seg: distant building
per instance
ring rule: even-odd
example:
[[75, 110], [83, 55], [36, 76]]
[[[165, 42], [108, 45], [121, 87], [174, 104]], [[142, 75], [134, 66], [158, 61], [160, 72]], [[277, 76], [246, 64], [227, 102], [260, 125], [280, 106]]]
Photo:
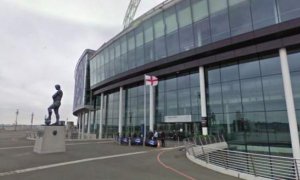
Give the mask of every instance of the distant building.
[[[136, 20], [132, 24], [99, 48], [97, 51], [85, 50], [78, 62], [75, 72], [75, 81], [74, 113], [78, 118], [80, 132], [100, 134], [100, 138], [108, 138], [118, 134], [139, 133], [143, 131], [144, 113], [144, 99], [143, 82], [144, 74], [154, 75], [159, 78], [159, 83], [154, 92], [155, 101], [154, 105], [155, 119], [153, 128], [157, 130], [163, 130], [170, 136], [175, 132], [182, 128], [185, 136], [202, 134], [201, 119], [208, 119], [208, 134], [215, 135], [223, 134], [231, 148], [244, 151], [259, 152], [270, 154], [292, 154], [289, 122], [293, 121], [292, 116], [296, 116], [299, 128], [300, 115], [300, 0], [174, 0], [157, 6]], [[286, 97], [291, 97], [294, 101], [296, 114], [288, 115]], [[293, 94], [285, 93], [284, 82], [290, 82]], [[285, 60], [286, 56], [290, 72], [281, 71], [288, 69], [280, 62]], [[149, 129], [149, 108], [147, 108], [147, 126]], [[206, 101], [201, 102], [201, 94], [205, 94]], [[291, 81], [286, 77], [286, 73], [291, 76]], [[147, 102], [149, 99], [149, 90], [147, 90]]]

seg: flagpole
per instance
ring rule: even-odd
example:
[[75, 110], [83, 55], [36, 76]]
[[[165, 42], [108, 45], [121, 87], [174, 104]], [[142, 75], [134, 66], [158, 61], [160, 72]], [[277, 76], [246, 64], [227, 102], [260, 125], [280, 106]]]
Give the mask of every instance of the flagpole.
[[144, 138], [143, 144], [145, 147], [146, 141], [146, 87], [145, 74], [144, 77], [144, 131], [143, 140]]

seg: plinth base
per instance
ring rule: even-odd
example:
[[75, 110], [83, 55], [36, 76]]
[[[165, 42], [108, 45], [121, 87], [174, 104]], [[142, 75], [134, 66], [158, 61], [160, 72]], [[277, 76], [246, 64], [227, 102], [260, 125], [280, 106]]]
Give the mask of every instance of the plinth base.
[[60, 152], [64, 152], [66, 151], [65, 138], [65, 127], [63, 126], [44, 126], [44, 130], [39, 133], [39, 135], [36, 139], [34, 149], [33, 151], [40, 154], [55, 153]]

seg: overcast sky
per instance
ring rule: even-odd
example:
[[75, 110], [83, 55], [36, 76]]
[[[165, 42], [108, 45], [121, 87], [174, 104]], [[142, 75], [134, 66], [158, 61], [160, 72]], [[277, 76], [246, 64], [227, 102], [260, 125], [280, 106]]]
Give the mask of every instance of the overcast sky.
[[[16, 115], [16, 110], [19, 109], [18, 124], [30, 124], [31, 114], [34, 113], [34, 124], [42, 124], [47, 113], [47, 108], [52, 102], [52, 95], [55, 93], [54, 84], [60, 84], [63, 91], [64, 95], [60, 109], [61, 119], [74, 121], [77, 119], [72, 114], [74, 87], [74, 72], [75, 66], [82, 52], [87, 48], [96, 50], [104, 43], [122, 30], [122, 24], [129, 0], [0, 0], [0, 107], [0, 124], [11, 124], [15, 123]], [[147, 11], [164, 0], [142, 0], [139, 8], [136, 17]]]

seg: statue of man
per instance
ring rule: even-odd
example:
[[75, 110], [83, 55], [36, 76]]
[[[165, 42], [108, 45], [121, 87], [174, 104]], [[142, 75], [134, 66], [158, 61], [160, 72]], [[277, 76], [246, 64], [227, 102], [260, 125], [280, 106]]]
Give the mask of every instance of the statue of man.
[[63, 95], [63, 91], [61, 90], [60, 85], [55, 85], [55, 89], [58, 91], [52, 96], [53, 102], [53, 104], [49, 106], [48, 111], [48, 116], [45, 120], [46, 125], [49, 125], [51, 122], [52, 109], [53, 109], [56, 117], [56, 121], [55, 125], [58, 125], [59, 124], [59, 120], [60, 116], [59, 115], [59, 111], [58, 111], [61, 104], [61, 100]]

